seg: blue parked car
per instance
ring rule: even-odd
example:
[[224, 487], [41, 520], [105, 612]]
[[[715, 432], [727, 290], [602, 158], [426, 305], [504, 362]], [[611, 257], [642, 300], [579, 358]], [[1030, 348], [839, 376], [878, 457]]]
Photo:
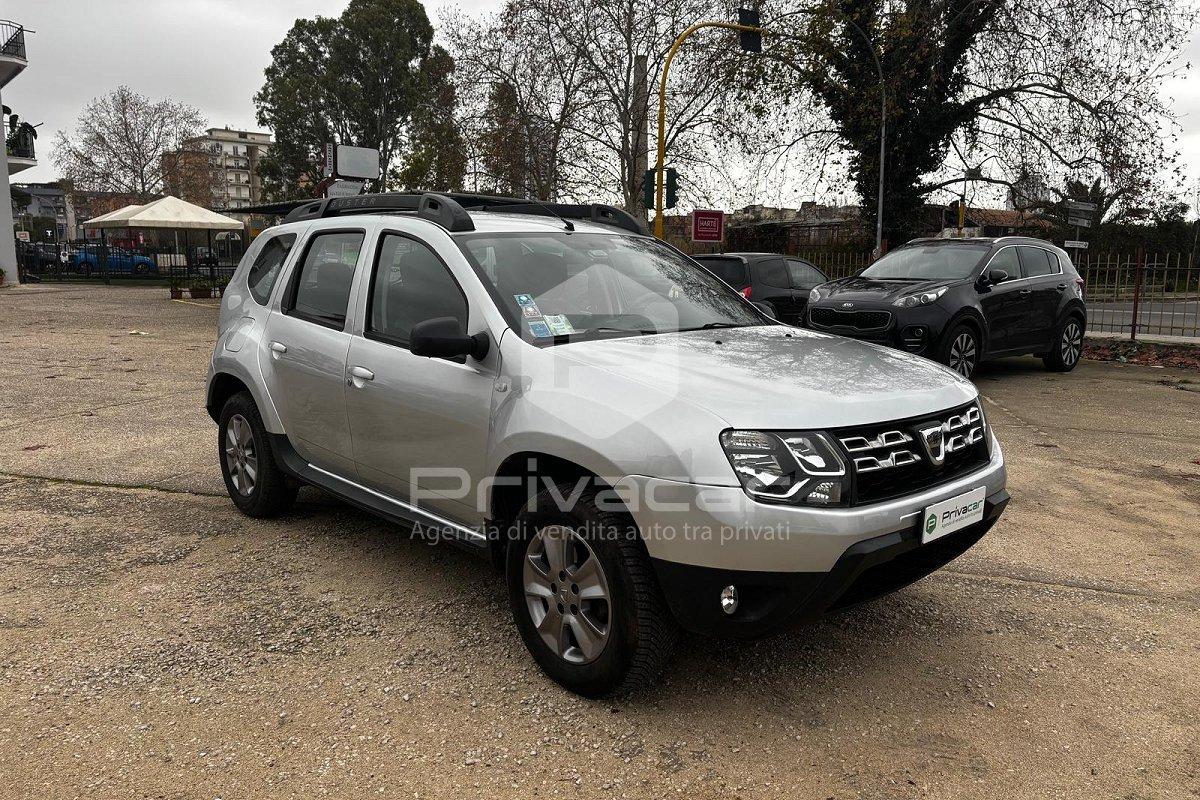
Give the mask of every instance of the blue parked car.
[[[118, 248], [108, 248], [107, 253], [107, 273], [121, 273], [139, 275], [158, 275], [158, 266], [150, 257]], [[102, 266], [100, 257], [97, 251], [89, 249], [76, 251], [71, 257], [71, 265], [75, 270], [84, 271], [101, 271]]]

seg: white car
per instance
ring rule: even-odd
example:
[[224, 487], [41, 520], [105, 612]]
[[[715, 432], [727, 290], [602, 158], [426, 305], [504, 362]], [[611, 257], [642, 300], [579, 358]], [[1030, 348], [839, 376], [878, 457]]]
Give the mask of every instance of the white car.
[[208, 382], [207, 409], [219, 426], [220, 464], [232, 502], [253, 517], [285, 514], [301, 484], [313, 484], [371, 512], [489, 556], [505, 570], [514, 619], [529, 650], [547, 674], [576, 693], [595, 695], [649, 683], [663, 666], [679, 630], [738, 637], [756, 637], [901, 587], [962, 554], [992, 526], [1008, 502], [1004, 461], [971, 382], [932, 361], [868, 343], [780, 325], [691, 259], [643, 232], [640, 223], [616, 208], [465, 195], [385, 194], [302, 203], [252, 243], [225, 292]]

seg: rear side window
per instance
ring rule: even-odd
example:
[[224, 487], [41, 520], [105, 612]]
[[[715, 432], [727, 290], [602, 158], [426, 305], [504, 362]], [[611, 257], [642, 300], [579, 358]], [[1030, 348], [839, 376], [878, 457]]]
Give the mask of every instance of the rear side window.
[[1023, 270], [1023, 276], [1027, 278], [1051, 274], [1054, 270], [1049, 260], [1050, 253], [1042, 248], [1022, 246], [1017, 248], [1020, 252], [1020, 258]]
[[266, 305], [287, 256], [296, 240], [296, 235], [290, 233], [275, 236], [266, 242], [251, 266], [247, 276], [247, 282], [250, 293], [259, 304]]
[[340, 231], [314, 235], [310, 241], [299, 271], [290, 313], [316, 323], [340, 329], [344, 326], [355, 268], [363, 243], [364, 233], [360, 231]]
[[738, 259], [728, 258], [706, 258], [697, 260], [715, 275], [735, 289], [740, 289], [749, 284], [748, 274], [746, 265]]
[[441, 260], [423, 243], [400, 235], [388, 234], [383, 237], [374, 270], [369, 305], [368, 334], [402, 346], [408, 345], [412, 326], [427, 320], [443, 317], [455, 317], [465, 331], [467, 327], [468, 305], [460, 287]]
[[813, 266], [803, 261], [788, 259], [786, 263], [792, 286], [797, 289], [811, 289], [828, 281], [827, 277]]
[[782, 259], [771, 259], [756, 263], [753, 268], [759, 281], [769, 286], [781, 288], [791, 288], [790, 280]]

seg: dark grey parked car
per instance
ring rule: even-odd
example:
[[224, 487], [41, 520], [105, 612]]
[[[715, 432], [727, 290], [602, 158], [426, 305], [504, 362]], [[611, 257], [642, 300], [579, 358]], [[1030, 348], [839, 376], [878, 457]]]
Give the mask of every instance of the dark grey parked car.
[[796, 257], [769, 253], [725, 253], [721, 254], [693, 256], [696, 260], [747, 298], [762, 307], [774, 318], [787, 324], [798, 325], [802, 322], [810, 291], [830, 279], [812, 263]]

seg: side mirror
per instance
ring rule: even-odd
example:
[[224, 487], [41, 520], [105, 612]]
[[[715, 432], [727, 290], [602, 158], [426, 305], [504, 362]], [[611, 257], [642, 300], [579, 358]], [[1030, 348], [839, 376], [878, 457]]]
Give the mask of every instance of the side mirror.
[[776, 319], [774, 312], [768, 304], [761, 302], [750, 301], [752, 305], [761, 312], [772, 319]]
[[999, 269], [992, 269], [987, 273], [986, 277], [988, 283], [993, 285], [1002, 283], [1009, 278], [1008, 274], [1005, 270]]
[[465, 335], [458, 320], [453, 317], [441, 317], [423, 321], [413, 326], [410, 333], [410, 351], [417, 356], [436, 358], [447, 358], [470, 355], [477, 360], [482, 360], [489, 350], [490, 340], [486, 333], [481, 332], [473, 336]]

